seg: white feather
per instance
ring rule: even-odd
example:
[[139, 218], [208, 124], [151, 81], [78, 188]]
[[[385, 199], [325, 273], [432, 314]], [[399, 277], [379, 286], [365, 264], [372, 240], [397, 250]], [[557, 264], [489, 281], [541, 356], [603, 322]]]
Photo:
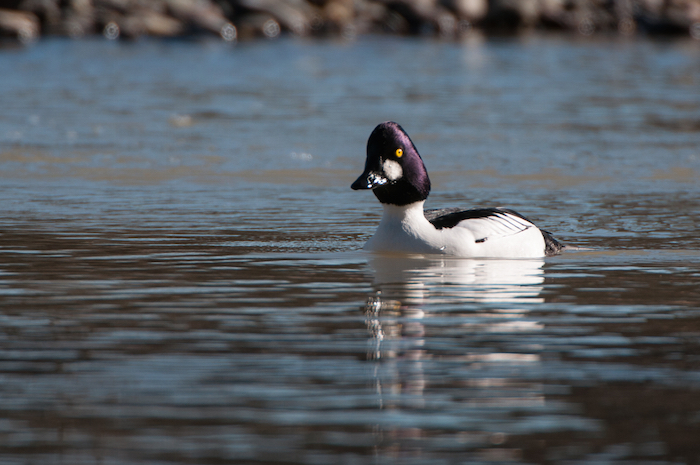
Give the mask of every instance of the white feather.
[[403, 175], [403, 170], [400, 164], [394, 160], [386, 159], [383, 164], [383, 169], [384, 173], [389, 180], [394, 181], [400, 179]]
[[382, 252], [427, 253], [447, 254], [461, 257], [522, 258], [544, 257], [545, 248], [544, 239], [541, 232], [535, 225], [524, 219], [506, 212], [499, 212], [486, 217], [465, 219], [452, 228], [437, 229], [425, 218], [422, 201], [405, 206], [383, 205], [384, 212], [376, 233], [365, 245], [365, 249]]

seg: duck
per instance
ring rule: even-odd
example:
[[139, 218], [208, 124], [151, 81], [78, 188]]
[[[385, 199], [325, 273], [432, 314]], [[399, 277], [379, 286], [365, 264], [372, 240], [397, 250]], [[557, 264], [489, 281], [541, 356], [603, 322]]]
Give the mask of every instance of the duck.
[[469, 258], [539, 258], [559, 254], [564, 246], [548, 232], [540, 229], [529, 219], [513, 210], [499, 207], [462, 209], [454, 208], [424, 210], [424, 205], [432, 188], [427, 170], [421, 157], [410, 137], [397, 122], [388, 121], [377, 125], [369, 137], [364, 171], [350, 187], [354, 190], [371, 190], [383, 207], [383, 213], [376, 231], [363, 247], [367, 251], [385, 253], [438, 254]]

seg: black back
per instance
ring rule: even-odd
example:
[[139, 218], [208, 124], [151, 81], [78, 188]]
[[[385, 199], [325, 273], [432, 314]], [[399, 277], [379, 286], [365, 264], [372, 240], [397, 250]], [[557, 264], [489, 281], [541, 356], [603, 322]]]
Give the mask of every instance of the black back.
[[450, 228], [454, 227], [460, 222], [467, 219], [485, 218], [491, 216], [497, 216], [498, 213], [506, 213], [520, 218], [528, 222], [532, 223], [528, 218], [512, 210], [503, 208], [475, 208], [466, 210], [457, 209], [427, 210], [425, 213], [426, 218], [438, 229]]

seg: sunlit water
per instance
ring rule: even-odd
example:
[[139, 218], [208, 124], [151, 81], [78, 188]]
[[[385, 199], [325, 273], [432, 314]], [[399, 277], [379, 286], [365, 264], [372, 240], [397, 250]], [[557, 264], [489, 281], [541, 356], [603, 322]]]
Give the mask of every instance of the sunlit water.
[[[0, 459], [3, 464], [440, 463], [700, 463], [700, 55], [698, 42], [580, 41], [541, 37], [457, 43], [373, 37], [349, 43], [284, 40], [231, 46], [215, 42], [167, 42], [43, 41], [29, 49], [0, 49]], [[505, 205], [524, 213], [565, 243], [584, 248], [544, 260], [460, 260], [437, 257], [375, 257], [359, 250], [378, 222], [380, 207], [371, 194], [348, 189], [363, 167], [365, 141], [374, 125], [389, 118], [403, 124], [422, 153], [435, 184], [429, 207]]]

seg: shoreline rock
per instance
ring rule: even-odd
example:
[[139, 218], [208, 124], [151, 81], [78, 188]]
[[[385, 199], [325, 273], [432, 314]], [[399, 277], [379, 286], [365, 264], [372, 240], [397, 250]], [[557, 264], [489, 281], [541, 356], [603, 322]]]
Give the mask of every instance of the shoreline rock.
[[534, 30], [552, 30], [584, 35], [602, 33], [690, 36], [700, 41], [700, 0], [361, 0], [0, 0], [0, 36], [13, 37], [25, 43], [37, 40], [40, 36], [61, 35], [75, 38], [100, 34], [110, 39], [146, 36], [167, 37], [184, 37], [197, 34], [217, 34], [227, 41], [244, 40], [259, 37], [274, 38], [282, 34], [302, 36], [354, 37], [360, 34], [377, 33], [457, 38], [475, 29], [488, 34], [514, 34]]

